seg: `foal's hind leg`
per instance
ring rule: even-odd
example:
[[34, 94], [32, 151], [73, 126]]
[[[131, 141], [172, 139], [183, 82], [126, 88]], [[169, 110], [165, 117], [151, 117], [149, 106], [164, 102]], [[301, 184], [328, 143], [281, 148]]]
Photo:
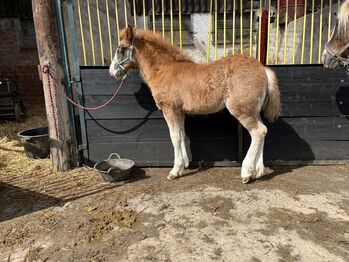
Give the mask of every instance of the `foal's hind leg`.
[[[255, 177], [256, 179], [262, 177], [264, 174], [264, 170], [263, 155], [264, 147], [265, 135], [261, 137], [261, 141], [259, 145], [259, 148], [257, 152], [256, 159], [256, 172]], [[260, 126], [264, 125], [260, 117], [259, 115], [257, 120]], [[266, 130], [267, 132], [267, 129]]]
[[189, 160], [186, 149], [185, 140], [185, 114], [181, 115], [180, 124], [181, 143], [182, 156], [184, 161], [184, 165], [186, 169], [187, 168], [189, 167]]
[[238, 117], [238, 119], [243, 126], [247, 129], [251, 137], [251, 143], [248, 151], [243, 161], [242, 166], [241, 172], [242, 182], [246, 183], [253, 179], [257, 178], [263, 175], [264, 170], [263, 159], [263, 155], [264, 139], [267, 132], [267, 129], [260, 119], [251, 116], [245, 117]]
[[263, 154], [264, 146], [264, 142], [265, 138], [263, 138], [260, 144], [259, 151], [258, 149], [256, 160], [257, 161], [256, 166], [256, 175], [255, 177], [256, 179], [261, 177], [265, 174], [264, 171]]
[[264, 139], [267, 132], [267, 129], [260, 119], [261, 118], [254, 113], [256, 112], [251, 113], [251, 116], [244, 113], [238, 114], [235, 113], [232, 107], [228, 103], [227, 107], [231, 114], [235, 116], [249, 133], [251, 137], [251, 143], [248, 151], [243, 161], [241, 171], [242, 182], [247, 184], [250, 180], [261, 176], [260, 172], [264, 172], [263, 159], [263, 154]]
[[184, 116], [183, 114], [171, 109], [164, 109], [163, 112], [166, 121], [169, 128], [171, 139], [174, 149], [174, 165], [167, 178], [170, 179], [176, 178], [181, 175], [183, 171], [185, 166], [185, 162], [183, 158], [182, 147], [182, 137], [183, 137], [181, 133], [181, 119], [185, 117]]

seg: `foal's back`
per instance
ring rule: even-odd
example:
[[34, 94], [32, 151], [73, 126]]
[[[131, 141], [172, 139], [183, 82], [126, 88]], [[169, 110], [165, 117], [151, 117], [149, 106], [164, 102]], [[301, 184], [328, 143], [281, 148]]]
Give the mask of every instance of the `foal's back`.
[[197, 64], [188, 62], [171, 64], [166, 70], [171, 79], [166, 90], [168, 98], [176, 102], [176, 107], [180, 106], [185, 113], [192, 114], [206, 114], [218, 112], [226, 106], [227, 100], [237, 105], [243, 104], [252, 107], [260, 102], [261, 97], [265, 94], [268, 82], [265, 67], [256, 60], [247, 56], [240, 55], [230, 56], [208, 64]]

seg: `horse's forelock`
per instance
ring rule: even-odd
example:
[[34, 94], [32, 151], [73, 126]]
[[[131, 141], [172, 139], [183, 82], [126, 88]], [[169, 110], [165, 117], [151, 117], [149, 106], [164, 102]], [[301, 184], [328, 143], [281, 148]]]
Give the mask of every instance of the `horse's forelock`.
[[349, 0], [346, 0], [346, 2], [342, 4], [338, 16], [338, 33], [340, 37], [340, 38], [345, 39], [348, 37], [349, 33]]

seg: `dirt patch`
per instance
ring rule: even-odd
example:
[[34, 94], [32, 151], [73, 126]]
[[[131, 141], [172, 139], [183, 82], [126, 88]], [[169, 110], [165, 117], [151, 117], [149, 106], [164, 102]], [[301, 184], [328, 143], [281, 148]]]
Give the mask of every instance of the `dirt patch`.
[[305, 214], [301, 212], [297, 212], [287, 209], [275, 209], [270, 211], [269, 217], [274, 221], [274, 224], [289, 230], [295, 230], [298, 232], [299, 236], [308, 241], [321, 245], [330, 252], [335, 252], [344, 257], [349, 256], [349, 220], [339, 221], [341, 220], [334, 220], [328, 217], [327, 213], [323, 212], [317, 212], [309, 214]]
[[89, 234], [88, 239], [91, 242], [97, 239], [100, 239], [101, 236], [118, 227], [131, 228], [131, 227], [136, 221], [136, 219], [137, 213], [133, 211], [129, 210], [125, 210], [119, 211], [111, 211], [102, 217], [103, 218], [91, 220], [90, 222], [95, 225], [95, 226]]

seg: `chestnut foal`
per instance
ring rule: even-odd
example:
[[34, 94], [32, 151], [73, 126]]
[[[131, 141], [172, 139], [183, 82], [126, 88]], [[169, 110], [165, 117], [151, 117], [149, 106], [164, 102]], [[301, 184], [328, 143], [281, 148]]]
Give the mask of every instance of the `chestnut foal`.
[[226, 107], [232, 115], [238, 119], [251, 135], [251, 145], [242, 164], [241, 175], [243, 184], [260, 177], [264, 174], [263, 155], [264, 141], [267, 129], [261, 120], [260, 113], [263, 109], [266, 119], [273, 121], [278, 118], [280, 111], [280, 96], [277, 79], [273, 71], [262, 65], [255, 59], [242, 55], [230, 56], [208, 64], [197, 64], [160, 35], [152, 32], [134, 30], [130, 25], [120, 33], [120, 42], [109, 70], [110, 74], [118, 79], [125, 76], [130, 68], [138, 68], [149, 86], [157, 107], [162, 110], [169, 129], [174, 149], [174, 165], [168, 176], [169, 179], [178, 178], [189, 164], [185, 143], [184, 122], [185, 114], [208, 114], [220, 111]]

